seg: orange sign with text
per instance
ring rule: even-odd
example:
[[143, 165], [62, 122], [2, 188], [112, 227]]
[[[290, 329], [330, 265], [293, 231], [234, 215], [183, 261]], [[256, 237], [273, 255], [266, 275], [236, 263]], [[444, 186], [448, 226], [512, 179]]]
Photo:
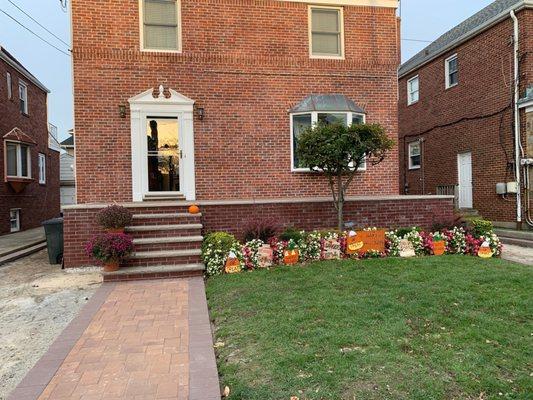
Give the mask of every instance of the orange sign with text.
[[357, 231], [356, 233], [357, 241], [363, 243], [363, 245], [358, 251], [361, 255], [369, 251], [385, 252], [385, 238], [386, 230], [371, 230], [369, 231]]

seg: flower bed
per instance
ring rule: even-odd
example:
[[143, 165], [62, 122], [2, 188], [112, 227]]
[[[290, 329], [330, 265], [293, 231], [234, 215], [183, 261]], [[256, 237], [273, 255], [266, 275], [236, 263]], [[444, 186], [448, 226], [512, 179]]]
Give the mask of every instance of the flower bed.
[[384, 232], [375, 228], [367, 228], [358, 232], [370, 234], [382, 232], [384, 237], [382, 245], [365, 250], [361, 241], [355, 248], [361, 248], [365, 251], [354, 251], [346, 244], [357, 234], [353, 231], [348, 232], [330, 231], [316, 231], [308, 232], [289, 229], [279, 236], [272, 237], [266, 243], [260, 239], [253, 239], [244, 243], [239, 243], [234, 236], [223, 232], [212, 233], [206, 236], [202, 248], [202, 259], [206, 265], [207, 275], [212, 276], [227, 272], [251, 271], [260, 268], [267, 268], [278, 265], [289, 265], [311, 261], [349, 258], [356, 259], [391, 257], [430, 256], [444, 254], [460, 254], [484, 257], [497, 257], [501, 255], [502, 245], [490, 222], [481, 220], [472, 222], [473, 227], [467, 228], [458, 226], [434, 232], [425, 232], [415, 227]]

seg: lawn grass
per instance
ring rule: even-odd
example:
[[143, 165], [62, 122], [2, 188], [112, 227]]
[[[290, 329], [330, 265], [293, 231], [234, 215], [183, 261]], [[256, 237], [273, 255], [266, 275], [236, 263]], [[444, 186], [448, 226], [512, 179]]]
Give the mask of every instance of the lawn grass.
[[486, 260], [464, 256], [446, 256], [429, 258], [318, 262], [302, 267], [286, 267], [211, 278], [206, 284], [211, 317], [216, 325], [217, 355], [221, 384], [231, 387], [230, 399], [258, 400], [299, 398], [304, 399], [533, 399], [532, 308], [533, 268], [496, 259]]

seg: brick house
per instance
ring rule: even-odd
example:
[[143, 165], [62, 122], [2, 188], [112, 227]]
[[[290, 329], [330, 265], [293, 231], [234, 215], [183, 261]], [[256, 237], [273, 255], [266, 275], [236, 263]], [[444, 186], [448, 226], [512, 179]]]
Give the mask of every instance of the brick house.
[[[405, 194], [456, 194], [458, 208], [465, 210], [475, 209], [485, 218], [493, 220], [497, 225], [509, 227], [524, 226], [523, 221], [531, 222], [528, 183], [528, 158], [533, 158], [532, 103], [528, 98], [528, 89], [533, 83], [533, 2], [529, 0], [498, 0], [449, 31], [401, 66], [399, 72], [399, 135], [400, 187]], [[513, 14], [516, 16], [516, 36]], [[518, 72], [515, 80], [515, 66]]]
[[48, 124], [47, 105], [48, 89], [5, 49], [0, 46], [0, 174], [3, 180], [0, 190], [0, 235], [32, 228], [40, 226], [42, 221], [58, 216], [60, 212], [59, 201], [59, 148], [56, 139], [49, 130], [52, 126]]
[[[89, 262], [79, 250], [87, 236], [79, 235], [79, 231], [94, 231], [93, 214], [108, 202], [122, 202], [136, 212], [136, 225], [147, 224], [155, 235], [172, 212], [181, 218], [175, 228], [192, 221], [195, 228], [188, 233], [198, 238], [201, 231], [226, 230], [239, 234], [245, 219], [276, 214], [285, 224], [308, 228], [336, 226], [327, 181], [319, 174], [300, 168], [293, 150], [299, 131], [317, 121], [341, 121], [347, 124], [363, 121], [381, 123], [392, 138], [397, 139], [397, 70], [399, 63], [399, 24], [396, 0], [321, 0], [309, 2], [301, 0], [128, 0], [115, 1], [73, 0], [72, 7], [76, 149], [76, 185], [78, 205], [65, 208], [66, 266], [74, 266]], [[396, 148], [380, 166], [367, 166], [352, 187], [346, 217], [361, 225], [412, 224], [430, 225], [435, 218], [450, 217], [450, 198], [421, 198], [417, 201], [400, 196], [398, 184], [398, 157]], [[141, 238], [132, 265], [178, 262], [170, 251], [185, 245], [155, 247], [150, 234], [139, 235], [144, 228], [136, 226], [129, 229]], [[191, 201], [200, 205], [202, 217], [185, 217], [180, 213]], [[157, 213], [159, 218], [148, 218], [150, 213]]]

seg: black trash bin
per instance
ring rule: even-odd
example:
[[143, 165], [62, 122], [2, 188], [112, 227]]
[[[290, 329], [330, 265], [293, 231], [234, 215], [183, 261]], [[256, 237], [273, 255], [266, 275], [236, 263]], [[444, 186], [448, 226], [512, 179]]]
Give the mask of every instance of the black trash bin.
[[50, 264], [58, 264], [62, 263], [64, 245], [63, 240], [63, 218], [55, 218], [43, 222], [42, 225], [44, 226], [47, 243], [47, 247], [49, 259]]

